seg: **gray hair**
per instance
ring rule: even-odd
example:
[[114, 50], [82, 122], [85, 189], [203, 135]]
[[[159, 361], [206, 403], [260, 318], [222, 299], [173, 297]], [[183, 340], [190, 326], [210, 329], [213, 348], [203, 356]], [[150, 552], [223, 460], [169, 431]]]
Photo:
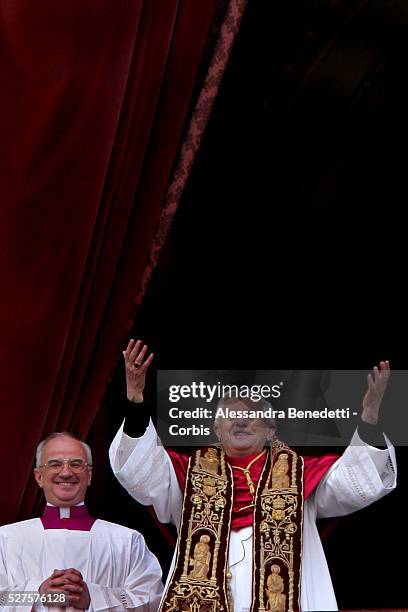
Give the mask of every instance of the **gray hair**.
[[39, 468], [41, 464], [41, 455], [43, 450], [47, 443], [56, 438], [63, 437], [68, 437], [81, 443], [83, 447], [84, 451], [86, 455], [88, 465], [92, 466], [92, 454], [89, 445], [69, 432], [54, 432], [47, 437], [38, 444], [36, 451], [36, 467]]

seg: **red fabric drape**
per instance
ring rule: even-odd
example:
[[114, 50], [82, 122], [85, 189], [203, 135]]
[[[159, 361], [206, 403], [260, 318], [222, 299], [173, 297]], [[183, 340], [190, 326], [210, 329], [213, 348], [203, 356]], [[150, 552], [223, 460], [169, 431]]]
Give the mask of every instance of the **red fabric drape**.
[[[3, 294], [1, 311], [0, 402], [2, 413], [2, 460], [6, 470], [2, 489], [8, 492], [1, 506], [0, 524], [30, 515], [35, 488], [28, 485], [35, 445], [49, 431], [69, 429], [86, 436], [99, 405], [124, 331], [129, 327], [137, 289], [139, 303], [168, 226], [169, 214], [164, 215], [162, 205], [192, 100], [214, 19], [225, 3], [213, 0], [198, 3], [194, 0], [94, 0], [57, 3], [52, 0], [5, 0], [0, 6], [0, 107], [1, 283]], [[235, 22], [230, 30], [230, 48], [245, 2], [234, 0]]]

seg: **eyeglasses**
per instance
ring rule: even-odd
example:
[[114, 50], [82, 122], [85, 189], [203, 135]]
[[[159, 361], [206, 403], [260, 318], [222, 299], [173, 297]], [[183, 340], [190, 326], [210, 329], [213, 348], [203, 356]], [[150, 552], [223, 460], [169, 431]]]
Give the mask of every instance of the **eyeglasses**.
[[92, 467], [92, 464], [86, 462], [81, 459], [51, 459], [46, 463], [37, 467], [42, 468], [46, 468], [47, 471], [56, 473], [60, 472], [63, 468], [65, 463], [69, 466], [70, 470], [75, 473], [79, 473], [84, 472], [85, 468]]

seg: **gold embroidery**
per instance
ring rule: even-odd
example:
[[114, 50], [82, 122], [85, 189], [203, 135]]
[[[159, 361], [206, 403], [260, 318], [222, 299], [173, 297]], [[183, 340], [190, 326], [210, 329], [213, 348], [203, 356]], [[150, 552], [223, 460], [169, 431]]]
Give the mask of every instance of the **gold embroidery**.
[[[196, 451], [194, 465], [188, 472], [176, 566], [170, 585], [160, 609], [167, 612], [229, 612], [228, 602], [226, 580], [226, 570], [228, 550], [224, 543], [228, 540], [233, 493], [232, 488], [232, 476], [230, 468], [226, 463], [224, 452], [208, 448], [202, 457], [201, 450]], [[228, 514], [224, 517], [226, 508]]]
[[227, 571], [226, 575], [227, 581], [227, 599], [229, 607], [232, 612], [233, 609], [233, 599], [231, 585], [232, 575], [231, 571]]
[[[232, 612], [233, 608], [230, 585], [231, 575], [227, 570], [228, 549], [233, 499], [233, 479], [231, 466], [227, 464], [223, 450], [215, 450], [217, 461], [213, 461], [214, 453], [208, 454], [208, 448], [203, 455], [197, 450], [188, 470], [176, 564], [168, 589], [160, 608], [161, 612]], [[253, 534], [253, 567], [252, 612], [296, 612], [300, 605], [300, 575], [302, 536], [303, 490], [303, 460], [284, 444], [280, 443], [272, 448], [272, 456], [268, 456], [255, 492]], [[205, 462], [210, 458], [210, 466]]]
[[268, 577], [267, 581], [266, 594], [268, 598], [266, 609], [272, 612], [286, 612], [286, 595], [283, 593], [284, 589], [284, 582], [281, 576], [279, 575], [281, 570], [279, 566], [274, 563], [271, 567], [271, 573]]
[[288, 458], [288, 453], [281, 453], [278, 458], [273, 467], [272, 472], [272, 482], [271, 489], [289, 488], [289, 478], [288, 473], [289, 469]]
[[202, 458], [201, 456], [199, 461], [201, 469], [218, 476], [219, 462], [216, 448], [209, 447]]
[[200, 580], [208, 580], [208, 574], [210, 567], [211, 554], [209, 545], [210, 537], [207, 535], [202, 535], [199, 542], [195, 546], [193, 559], [190, 559], [190, 564], [193, 568], [187, 577]]
[[262, 491], [258, 488], [255, 505], [254, 526], [254, 565], [259, 567], [259, 582], [254, 578], [254, 587], [252, 612], [292, 612], [299, 609], [300, 599], [300, 578], [303, 508], [303, 461], [294, 451], [280, 443], [273, 451], [269, 473]]
[[216, 480], [213, 478], [209, 477], [205, 477], [204, 479], [203, 477], [203, 490], [206, 495], [210, 497], [215, 496], [217, 492], [216, 484]]
[[272, 500], [272, 518], [276, 520], [280, 520], [284, 519], [285, 515], [285, 510], [286, 502], [284, 498], [280, 496], [278, 496]]

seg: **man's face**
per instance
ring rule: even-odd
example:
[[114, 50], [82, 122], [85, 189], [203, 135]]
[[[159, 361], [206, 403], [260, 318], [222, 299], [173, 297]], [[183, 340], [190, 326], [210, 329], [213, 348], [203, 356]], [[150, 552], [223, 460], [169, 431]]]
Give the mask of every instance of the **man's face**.
[[[70, 468], [66, 461], [60, 472], [55, 472], [45, 467], [39, 468], [35, 468], [34, 473], [37, 483], [44, 491], [47, 502], [59, 507], [66, 507], [73, 506], [83, 501], [85, 497], [86, 490], [90, 483], [92, 472], [91, 468], [86, 467], [84, 471], [79, 473], [74, 473]], [[63, 460], [66, 459], [82, 459], [86, 464], [87, 460], [85, 450], [80, 442], [69, 437], [61, 436], [51, 440], [44, 446], [41, 456], [41, 466], [53, 459]]]
[[[214, 430], [224, 448], [228, 456], [243, 456], [260, 453], [266, 444], [274, 436], [275, 428], [270, 426], [269, 422], [263, 419], [235, 418], [218, 418], [214, 426]], [[248, 403], [238, 399], [228, 399], [225, 404], [229, 411], [247, 411], [257, 409], [257, 405]]]

